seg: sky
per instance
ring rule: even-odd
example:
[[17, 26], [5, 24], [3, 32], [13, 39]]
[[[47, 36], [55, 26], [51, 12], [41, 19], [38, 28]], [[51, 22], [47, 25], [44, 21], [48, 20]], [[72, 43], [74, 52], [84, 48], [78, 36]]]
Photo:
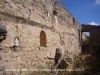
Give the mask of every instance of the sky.
[[100, 25], [100, 0], [60, 0], [63, 5], [63, 7], [64, 5], [71, 14], [72, 12], [72, 14], [80, 24], [87, 24], [96, 25]]

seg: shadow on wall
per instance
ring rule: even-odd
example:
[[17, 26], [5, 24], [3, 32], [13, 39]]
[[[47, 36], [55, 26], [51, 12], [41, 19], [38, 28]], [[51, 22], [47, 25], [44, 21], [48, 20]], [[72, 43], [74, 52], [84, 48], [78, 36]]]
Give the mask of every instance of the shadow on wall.
[[6, 27], [2, 24], [1, 19], [0, 20], [0, 42], [2, 42], [5, 38], [6, 40], [7, 31]]

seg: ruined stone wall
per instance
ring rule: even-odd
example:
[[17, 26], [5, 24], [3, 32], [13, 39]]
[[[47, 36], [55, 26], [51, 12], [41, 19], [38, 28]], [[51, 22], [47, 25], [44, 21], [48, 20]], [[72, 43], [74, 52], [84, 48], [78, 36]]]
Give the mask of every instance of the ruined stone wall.
[[93, 25], [83, 24], [82, 25], [82, 32], [89, 32], [96, 29], [100, 29], [100, 26]]
[[[0, 67], [3, 67], [7, 69], [16, 68], [20, 69], [25, 68], [27, 69], [32, 68], [32, 69], [37, 68], [43, 68], [47, 67], [49, 59], [46, 57], [53, 58], [55, 57], [55, 55], [56, 48], [62, 48], [64, 55], [66, 56], [70, 54], [71, 54], [72, 58], [76, 57], [80, 52], [80, 48], [79, 39], [78, 29], [80, 28], [79, 24], [71, 14], [57, 2], [54, 2], [50, 0], [1, 0], [0, 3], [0, 19], [4, 26], [6, 26], [7, 30], [7, 34], [6, 39], [1, 42], [0, 45]], [[40, 39], [42, 31], [45, 34], [42, 34], [47, 36], [43, 36], [43, 40], [45, 38], [46, 42], [45, 40], [46, 44], [45, 47], [42, 47], [40, 41], [44, 42], [41, 38]], [[21, 74], [21, 75], [26, 74], [24, 75], [29, 75], [30, 72], [17, 71], [16, 75]], [[9, 73], [9, 75], [11, 75], [12, 72]]]
[[99, 41], [100, 36], [99, 31], [100, 33], [100, 26], [91, 25], [87, 25], [83, 24], [82, 27], [82, 32], [89, 32], [90, 34], [89, 38], [90, 36], [90, 43], [91, 49], [95, 49], [99, 47], [100, 45], [100, 39]]
[[94, 49], [100, 47], [100, 38], [99, 40], [100, 36], [99, 32], [100, 34], [100, 29], [95, 29], [91, 31], [90, 32], [90, 44], [93, 49], [94, 46]]

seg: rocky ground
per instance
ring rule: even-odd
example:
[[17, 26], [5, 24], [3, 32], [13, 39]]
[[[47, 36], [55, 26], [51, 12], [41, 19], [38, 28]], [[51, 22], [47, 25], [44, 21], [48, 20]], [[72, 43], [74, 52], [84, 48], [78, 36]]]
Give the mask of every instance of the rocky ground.
[[93, 50], [89, 53], [80, 54], [80, 56], [76, 59], [75, 60], [74, 68], [75, 68], [80, 70], [68, 72], [63, 72], [63, 74], [58, 74], [61, 75], [100, 75], [100, 48], [99, 48], [95, 50]]
[[80, 54], [80, 56], [79, 57], [75, 59], [74, 64], [74, 71], [58, 72], [60, 73], [56, 74], [53, 72], [36, 72], [31, 75], [100, 75], [100, 58], [99, 60], [100, 56], [100, 48], [96, 49], [98, 50], [94, 50], [89, 53]]

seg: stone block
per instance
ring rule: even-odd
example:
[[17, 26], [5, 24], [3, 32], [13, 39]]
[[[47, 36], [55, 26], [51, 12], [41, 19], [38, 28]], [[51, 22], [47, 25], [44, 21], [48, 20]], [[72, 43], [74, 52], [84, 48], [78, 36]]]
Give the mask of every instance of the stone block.
[[24, 48], [28, 48], [28, 44], [26, 43], [20, 43], [20, 47]]
[[8, 55], [10, 58], [13, 58], [14, 56], [12, 53]]
[[24, 61], [27, 59], [25, 57], [21, 57], [21, 60]]
[[36, 57], [41, 60], [44, 60], [44, 55], [42, 54], [38, 54], [40, 53], [36, 54]]
[[4, 47], [3, 49], [3, 53], [9, 53], [9, 48], [8, 47]]
[[50, 52], [50, 58], [55, 58], [55, 55], [56, 49], [54, 50], [53, 48]]
[[23, 42], [26, 43], [29, 41], [26, 39], [24, 39]]
[[14, 49], [15, 52], [20, 52], [21, 48], [19, 46], [15, 46]]
[[0, 64], [4, 63], [2, 62], [4, 61], [0, 60]]
[[15, 68], [16, 66], [18, 70], [19, 69], [22, 68], [22, 65], [18, 64], [15, 64]]
[[29, 48], [23, 48], [23, 50], [22, 48], [23, 52], [29, 52]]
[[24, 40], [21, 36], [19, 39], [20, 43], [23, 43], [24, 41]]
[[21, 37], [25, 38], [26, 37], [27, 39], [28, 35], [26, 33], [22, 33], [24, 34], [21, 34]]
[[28, 48], [33, 48], [33, 43], [29, 43], [28, 46]]
[[21, 31], [21, 30], [18, 26], [16, 29], [17, 34], [18, 33], [22, 32]]
[[16, 57], [20, 56], [20, 53], [13, 52], [14, 57]]
[[32, 66], [37, 64], [35, 63], [37, 62], [32, 62], [31, 64]]
[[28, 38], [28, 43], [31, 43], [32, 41], [32, 39]]
[[33, 47], [34, 48], [30, 48], [29, 52], [35, 52], [36, 49]]
[[17, 58], [15, 57], [10, 59], [12, 60], [10, 61], [17, 61]]
[[27, 26], [28, 25], [22, 24], [22, 28], [25, 29]]

